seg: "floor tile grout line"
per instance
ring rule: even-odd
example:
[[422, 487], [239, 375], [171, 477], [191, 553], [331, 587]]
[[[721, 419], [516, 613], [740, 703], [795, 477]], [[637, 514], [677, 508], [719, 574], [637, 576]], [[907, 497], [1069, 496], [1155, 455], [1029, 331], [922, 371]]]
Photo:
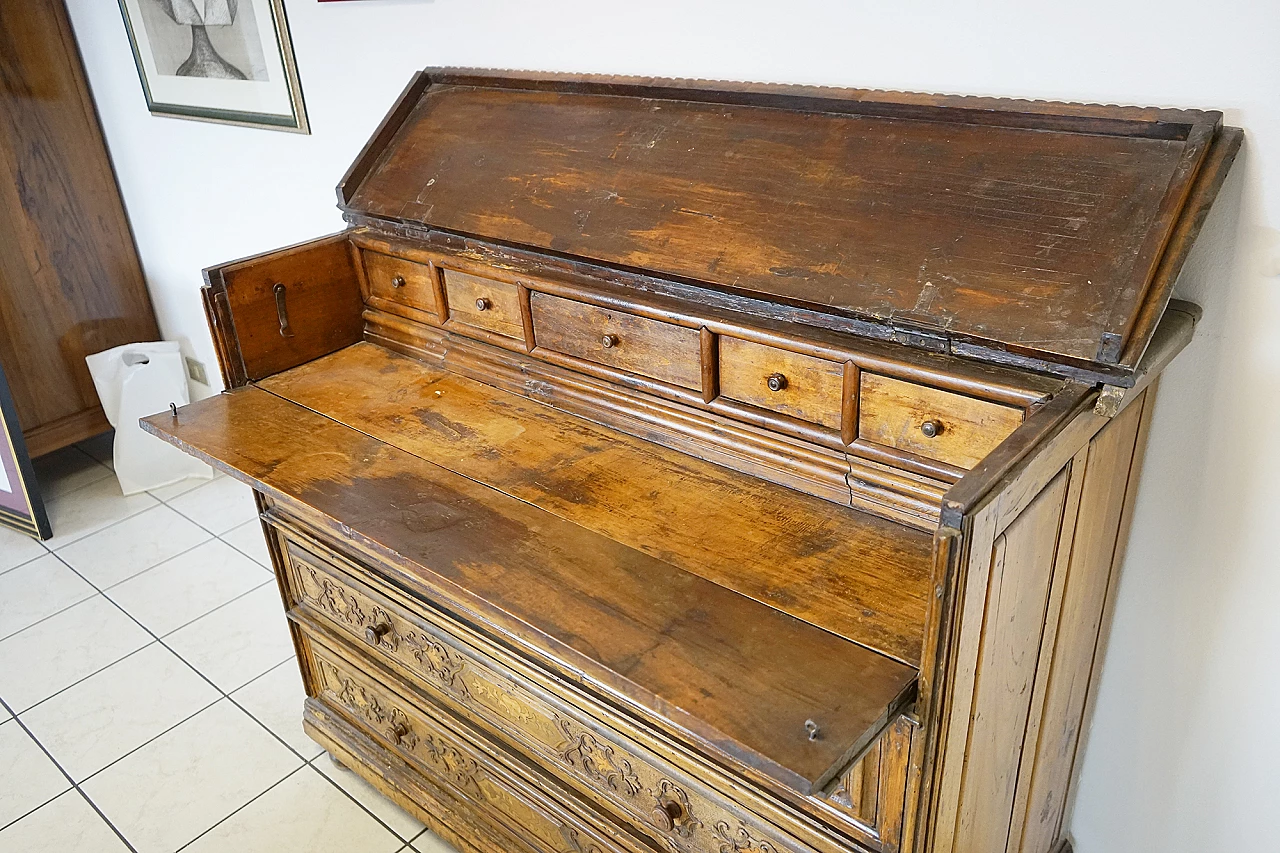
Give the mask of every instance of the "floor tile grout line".
[[[125, 609], [120, 603], [107, 594], [107, 590], [115, 588], [118, 584], [103, 588], [96, 585], [54, 552], [54, 556], [66, 567], [91, 586], [96, 592], [13, 633], [0, 638], [0, 642], [10, 639], [54, 617], [66, 612], [99, 596], [120, 611], [140, 627], [157, 642], [185, 628], [199, 620], [270, 584], [274, 576], [227, 601], [184, 623], [161, 635], [157, 634]], [[45, 701], [74, 686], [147, 647], [149, 643], [144, 646], [134, 650], [73, 682], [26, 708], [21, 713], [25, 713]], [[173, 651], [168, 645], [164, 644], [167, 649]], [[182, 658], [189, 666], [195, 667]]]
[[112, 830], [131, 853], [138, 853], [137, 849], [133, 845], [88, 795], [77, 784], [73, 789], [106, 824]]
[[[219, 698], [201, 711], [206, 710], [214, 704], [216, 704], [224, 699], [228, 701], [242, 712], [268, 733], [269, 735], [273, 737], [283, 745], [287, 749], [295, 755], [301, 761], [304, 766], [308, 766], [311, 764], [311, 760], [307, 759], [303, 755], [268, 726], [260, 720], [231, 695], [236, 692], [272, 671], [278, 667], [292, 660], [296, 663], [296, 657], [292, 654], [287, 658], [276, 664], [274, 664], [266, 670], [243, 684], [236, 687], [229, 691], [224, 689], [213, 681], [208, 675], [201, 671], [198, 667], [188, 660], [166, 643], [164, 642], [164, 638], [157, 635], [133, 616], [126, 611], [126, 610], [113, 600], [108, 597], [107, 598], [104, 593], [104, 598], [123, 613], [130, 619], [137, 624], [148, 634], [153, 637], [154, 641], [166, 649], [186, 665], [202, 679], [207, 683], [219, 694]], [[397, 833], [388, 825], [383, 821], [367, 807], [354, 798], [354, 797], [339, 786], [338, 786], [340, 790], [360, 808], [372, 817], [376, 821], [389, 831], [396, 838], [403, 840], [401, 836]], [[271, 582], [270, 580], [263, 584], [250, 591], [250, 592], [254, 591]], [[130, 753], [135, 752], [143, 747], [141, 746], [130, 751]], [[111, 763], [113, 764], [124, 758], [121, 755], [121, 759], [117, 759]], [[76, 571], [73, 567], [67, 566], [74, 572]], [[86, 577], [86, 582], [92, 584]], [[171, 633], [164, 636], [169, 636], [174, 632], [170, 632]], [[94, 775], [103, 771], [99, 770]], [[162, 733], [156, 737], [159, 737], [165, 733]], [[17, 716], [18, 715], [14, 715], [16, 720]], [[325, 776], [322, 772], [320, 775]], [[43, 745], [40, 746], [43, 750]], [[169, 729], [176, 728], [176, 726]], [[211, 609], [210, 613], [213, 613]], [[123, 658], [119, 659], [123, 661]], [[155, 738], [151, 739], [155, 741]], [[227, 602], [228, 604], [232, 602]], [[243, 594], [247, 595], [248, 593]], [[175, 631], [179, 629], [175, 629]]]
[[[211, 610], [194, 620], [176, 628], [172, 631], [167, 633], [163, 637], [157, 634], [141, 622], [135, 617], [127, 611], [118, 603], [113, 599], [106, 595], [104, 588], [100, 588], [73, 567], [62, 557], [58, 555], [56, 551], [48, 551], [58, 557], [59, 561], [73, 572], [83, 579], [87, 583], [96, 590], [107, 601], [113, 606], [122, 612], [127, 617], [140, 627], [144, 631], [153, 638], [153, 640], [174, 655], [185, 664], [216, 691], [220, 694], [219, 698], [209, 705], [182, 721], [167, 729], [146, 742], [150, 743], [182, 724], [188, 721], [197, 714], [201, 713], [219, 702], [223, 699], [227, 700], [252, 720], [289, 750], [298, 758], [302, 761], [302, 767], [310, 767], [317, 773], [328, 781], [337, 788], [344, 795], [373, 819], [386, 830], [391, 833], [394, 838], [398, 840], [405, 841], [405, 846], [399, 849], [411, 849], [412, 839], [407, 840], [388, 825], [388, 824], [375, 814], [367, 807], [339, 785], [338, 785], [336, 781], [328, 777], [313, 766], [312, 763], [315, 759], [308, 760], [281, 737], [269, 727], [255, 716], [237, 701], [233, 698], [231, 694], [242, 689], [280, 666], [288, 663], [290, 659], [294, 660], [296, 664], [296, 657], [292, 655], [279, 663], [273, 665], [264, 672], [258, 675], [241, 685], [230, 691], [224, 690], [198, 668], [166, 643], [164, 641], [164, 637], [170, 636], [195, 621], [204, 616], [208, 615], [225, 606], [259, 589], [271, 581], [269, 580], [250, 590]], [[212, 533], [210, 530], [184, 514], [179, 510], [170, 506], [169, 508], [183, 517], [189, 519], [194, 524], [207, 532], [209, 532], [212, 537], [221, 540], [221, 534]], [[105, 820], [107, 819], [92, 801], [85, 792], [81, 791], [77, 783], [72, 782], [72, 786], [81, 793], [81, 794], [99, 814]], [[264, 791], [219, 821], [214, 825], [215, 827], [223, 822], [255, 800], [259, 797], [266, 793], [266, 791]], [[25, 725], [21, 726], [28, 734], [40, 747], [51, 760], [53, 759], [52, 754], [41, 744], [39, 742]], [[114, 825], [107, 821], [110, 826], [128, 847], [132, 851], [136, 850], [132, 846], [119, 830]], [[120, 658], [96, 672], [100, 672], [105, 669], [141, 650], [140, 648]], [[294, 770], [266, 790], [270, 790], [298, 771]], [[228, 533], [256, 519], [249, 519], [241, 524], [235, 525], [227, 531]], [[137, 515], [141, 513], [136, 513], [126, 518], [119, 520], [112, 525], [108, 525], [108, 527], [113, 526]], [[70, 775], [58, 764], [58, 768], [69, 781], [71, 780]], [[86, 782], [90, 778], [97, 775], [107, 768], [104, 767], [97, 771], [89, 777], [86, 777]], [[168, 506], [168, 502], [155, 498], [158, 504]], [[131, 754], [147, 744], [143, 744], [130, 751], [126, 755]], [[412, 838], [416, 839], [421, 836], [426, 830], [425, 828]], [[209, 483], [204, 483], [189, 491], [192, 491], [201, 488]], [[126, 756], [122, 756], [111, 763], [114, 764], [123, 759]], [[241, 552], [229, 543], [224, 543], [231, 547], [239, 553], [244, 553]], [[17, 722], [19, 719], [19, 715], [13, 713], [13, 717]], [[194, 842], [196, 839], [191, 839], [193, 840], [184, 845], [182, 849]], [[252, 560], [256, 564], [261, 565], [246, 554], [245, 556]], [[201, 833], [201, 836], [197, 836], [197, 839], [208, 832], [210, 830], [206, 830], [205, 833]], [[216, 481], [216, 476], [213, 480], [209, 480], [210, 483]], [[271, 571], [272, 577], [274, 580], [274, 571]], [[148, 647], [152, 644], [148, 643], [144, 648]], [[86, 679], [80, 679], [77, 684]], [[185, 492], [182, 494], [187, 494], [190, 492]], [[147, 509], [155, 508], [153, 507], [148, 507]], [[205, 540], [204, 544], [210, 540]], [[9, 709], [11, 714], [13, 709]], [[101, 529], [107, 529], [106, 527]], [[150, 568], [156, 568], [154, 566]], [[87, 678], [92, 676], [86, 676]], [[47, 699], [42, 701], [47, 701]]]
[[[152, 498], [153, 503], [128, 514], [125, 516], [81, 535], [76, 538], [61, 544], [56, 548], [50, 548], [47, 544], [45, 547], [53, 553], [64, 548], [77, 543], [93, 535], [109, 528], [113, 527], [163, 503], [145, 491], [138, 494], [144, 494]], [[81, 490], [81, 488], [67, 493], [69, 495]], [[132, 497], [136, 497], [138, 495], [126, 496], [121, 495], [125, 499]], [[88, 484], [82, 488], [86, 488], [98, 484]], [[55, 532], [53, 538], [56, 539], [58, 534]]]
[[[145, 489], [141, 494], [145, 494], [153, 500], [154, 504], [136, 512], [114, 521], [96, 530], [61, 545], [57, 549], [49, 548], [42, 540], [41, 543], [50, 553], [54, 553], [70, 545], [78, 543], [91, 536], [116, 526], [137, 516], [144, 512], [161, 505], [165, 506], [175, 512], [213, 537], [219, 537], [223, 534], [216, 533], [170, 504], [168, 500], [161, 499]], [[221, 478], [215, 477], [194, 487], [170, 500], [185, 496], [216, 481]], [[93, 483], [89, 483], [58, 496], [60, 498], [70, 495], [96, 484], [102, 481], [96, 481]], [[115, 473], [113, 469], [107, 469]], [[252, 519], [246, 519], [244, 523]], [[233, 529], [241, 525], [237, 524]]]
[[225, 699], [225, 696], [218, 696], [212, 701], [138, 745], [130, 749], [107, 764], [87, 776], [76, 784], [83, 785], [121, 761], [164, 736]]
[[[186, 549], [138, 571], [109, 585], [97, 587], [103, 594], [112, 589], [138, 577], [175, 559], [185, 556], [196, 549], [219, 537], [210, 537]], [[51, 552], [57, 554], [62, 561], [69, 566], [71, 565], [63, 555]]]
[[153, 639], [142, 646], [127, 653], [121, 657], [105, 665], [61, 688], [31, 705], [16, 713], [14, 716], [25, 715], [69, 690], [112, 667], [144, 651], [157, 644], [158, 640]]
[[49, 554], [54, 553], [44, 546], [43, 541], [36, 539], [32, 539], [44, 548], [44, 552], [36, 556], [1, 571], [0, 572], [0, 577], [10, 572], [23, 567], [36, 560], [41, 559]]
[[[167, 631], [163, 634], [157, 634], [145, 625], [143, 626], [159, 640], [173, 635], [203, 618], [228, 606], [271, 583], [271, 579], [268, 579], [203, 613], [178, 626]], [[124, 611], [123, 606], [104, 591], [102, 595], [118, 607]]]
[[[42, 617], [35, 621], [11, 633], [0, 636], [0, 642], [3, 642], [24, 632], [29, 629], [65, 612], [95, 597], [96, 594], [100, 594], [101, 590], [91, 584], [96, 592], [69, 604], [52, 613]], [[66, 562], [60, 559], [60, 561], [64, 567], [71, 568]], [[76, 572], [77, 576], [84, 580], [83, 576]]]
[[281, 778], [223, 817], [178, 848], [174, 853], [179, 853], [230, 819], [266, 794], [286, 781], [308, 766], [305, 761], [300, 767], [295, 768]]
[[[325, 773], [315, 766], [315, 762], [322, 759], [328, 760], [330, 757], [327, 751], [322, 751], [319, 755], [307, 761], [307, 765], [315, 772], [336, 788], [350, 800], [362, 809], [387, 830], [396, 838], [402, 841], [407, 845], [411, 843], [412, 839], [407, 839], [360, 801], [356, 796], [339, 784], [337, 780]], [[387, 797], [387, 801], [396, 807], [400, 807]], [[360, 778], [354, 771], [345, 770]], [[421, 835], [421, 831], [412, 837], [416, 838]]]
[[137, 853], [136, 849], [115, 825], [80, 787], [54, 755], [34, 734], [30, 729], [4, 700], [0, 698], [0, 703], [12, 716], [12, 722], [21, 728], [26, 735], [43, 753], [68, 782], [70, 787], [13, 821], [0, 828], [4, 829], [47, 805], [70, 790], [74, 790], [81, 795], [90, 806], [118, 837], [131, 853]]

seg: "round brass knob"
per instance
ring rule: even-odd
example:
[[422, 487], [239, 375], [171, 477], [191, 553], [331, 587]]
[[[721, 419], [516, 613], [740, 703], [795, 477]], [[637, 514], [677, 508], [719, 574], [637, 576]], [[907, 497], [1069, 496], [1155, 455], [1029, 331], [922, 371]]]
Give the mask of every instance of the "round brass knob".
[[656, 826], [663, 831], [671, 831], [684, 816], [684, 809], [680, 803], [673, 801], [662, 801], [653, 811], [653, 819]]
[[392, 280], [392, 286], [397, 289], [402, 288], [406, 285], [406, 281], [403, 276], [399, 275], [395, 275]]
[[407, 725], [403, 723], [396, 723], [390, 732], [392, 739], [395, 743], [400, 744], [408, 735], [410, 731]]
[[601, 341], [603, 348], [607, 349], [615, 347], [621, 342], [617, 335], [606, 334], [602, 337]]
[[366, 628], [365, 639], [371, 645], [376, 646], [391, 630], [391, 625], [385, 622], [380, 622]]
[[482, 297], [475, 299], [475, 305], [477, 310], [482, 312], [487, 310], [491, 307], [491, 303], [489, 299]]
[[942, 423], [934, 418], [921, 424], [920, 431], [928, 438], [933, 438], [941, 434], [944, 428]]
[[780, 373], [774, 373], [767, 377], [766, 384], [770, 391], [777, 392], [783, 390], [787, 387], [788, 381], [785, 375]]

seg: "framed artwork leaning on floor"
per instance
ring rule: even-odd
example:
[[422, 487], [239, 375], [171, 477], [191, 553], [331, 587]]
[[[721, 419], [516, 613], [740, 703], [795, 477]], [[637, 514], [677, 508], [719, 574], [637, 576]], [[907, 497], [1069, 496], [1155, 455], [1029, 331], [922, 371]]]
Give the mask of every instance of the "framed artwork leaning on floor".
[[119, 0], [149, 110], [156, 115], [300, 132], [309, 131], [282, 0]]
[[41, 539], [49, 539], [53, 533], [38, 488], [6, 377], [0, 367], [0, 526], [8, 527]]

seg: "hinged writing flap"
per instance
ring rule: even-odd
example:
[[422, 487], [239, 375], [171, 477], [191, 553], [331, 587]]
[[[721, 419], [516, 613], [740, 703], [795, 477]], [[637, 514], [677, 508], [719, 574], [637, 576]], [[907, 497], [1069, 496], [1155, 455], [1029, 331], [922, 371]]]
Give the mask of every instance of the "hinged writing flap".
[[[414, 82], [340, 186], [341, 204], [355, 221], [431, 228], [662, 276], [897, 327], [906, 316], [966, 345], [965, 354], [1072, 366], [1123, 380], [1132, 373], [1166, 304], [1187, 250], [1239, 144], [1240, 132], [1220, 126], [1220, 113], [1054, 104], [827, 89], [433, 70]], [[937, 347], [932, 335], [905, 335], [908, 343]]]

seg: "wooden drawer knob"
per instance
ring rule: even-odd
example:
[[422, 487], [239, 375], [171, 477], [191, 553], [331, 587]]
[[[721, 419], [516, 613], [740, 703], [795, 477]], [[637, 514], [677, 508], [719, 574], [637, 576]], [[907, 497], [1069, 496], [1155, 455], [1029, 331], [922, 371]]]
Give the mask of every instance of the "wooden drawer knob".
[[601, 342], [603, 348], [607, 349], [616, 347], [621, 342], [618, 336], [610, 334], [607, 334], [602, 337]]
[[385, 622], [380, 622], [366, 628], [365, 634], [365, 638], [368, 643], [373, 646], [377, 646], [384, 637], [390, 633], [392, 626]]
[[668, 800], [660, 803], [653, 811], [653, 820], [656, 827], [665, 832], [673, 830], [679, 821], [683, 819], [685, 815], [683, 806], [677, 802]]
[[397, 744], [402, 744], [404, 740], [411, 732], [408, 727], [404, 722], [397, 723], [391, 728], [390, 733], [393, 741]]
[[774, 373], [767, 377], [766, 384], [770, 391], [776, 392], [784, 390], [788, 386], [788, 381], [785, 375], [780, 373]]
[[392, 286], [397, 289], [402, 288], [406, 285], [406, 279], [401, 275], [397, 275], [392, 278]]
[[475, 306], [478, 311], [482, 312], [487, 310], [491, 307], [491, 303], [489, 299], [482, 297], [475, 299]]
[[928, 438], [933, 438], [941, 434], [944, 428], [941, 422], [935, 419], [931, 419], [924, 422], [920, 428], [922, 434]]

